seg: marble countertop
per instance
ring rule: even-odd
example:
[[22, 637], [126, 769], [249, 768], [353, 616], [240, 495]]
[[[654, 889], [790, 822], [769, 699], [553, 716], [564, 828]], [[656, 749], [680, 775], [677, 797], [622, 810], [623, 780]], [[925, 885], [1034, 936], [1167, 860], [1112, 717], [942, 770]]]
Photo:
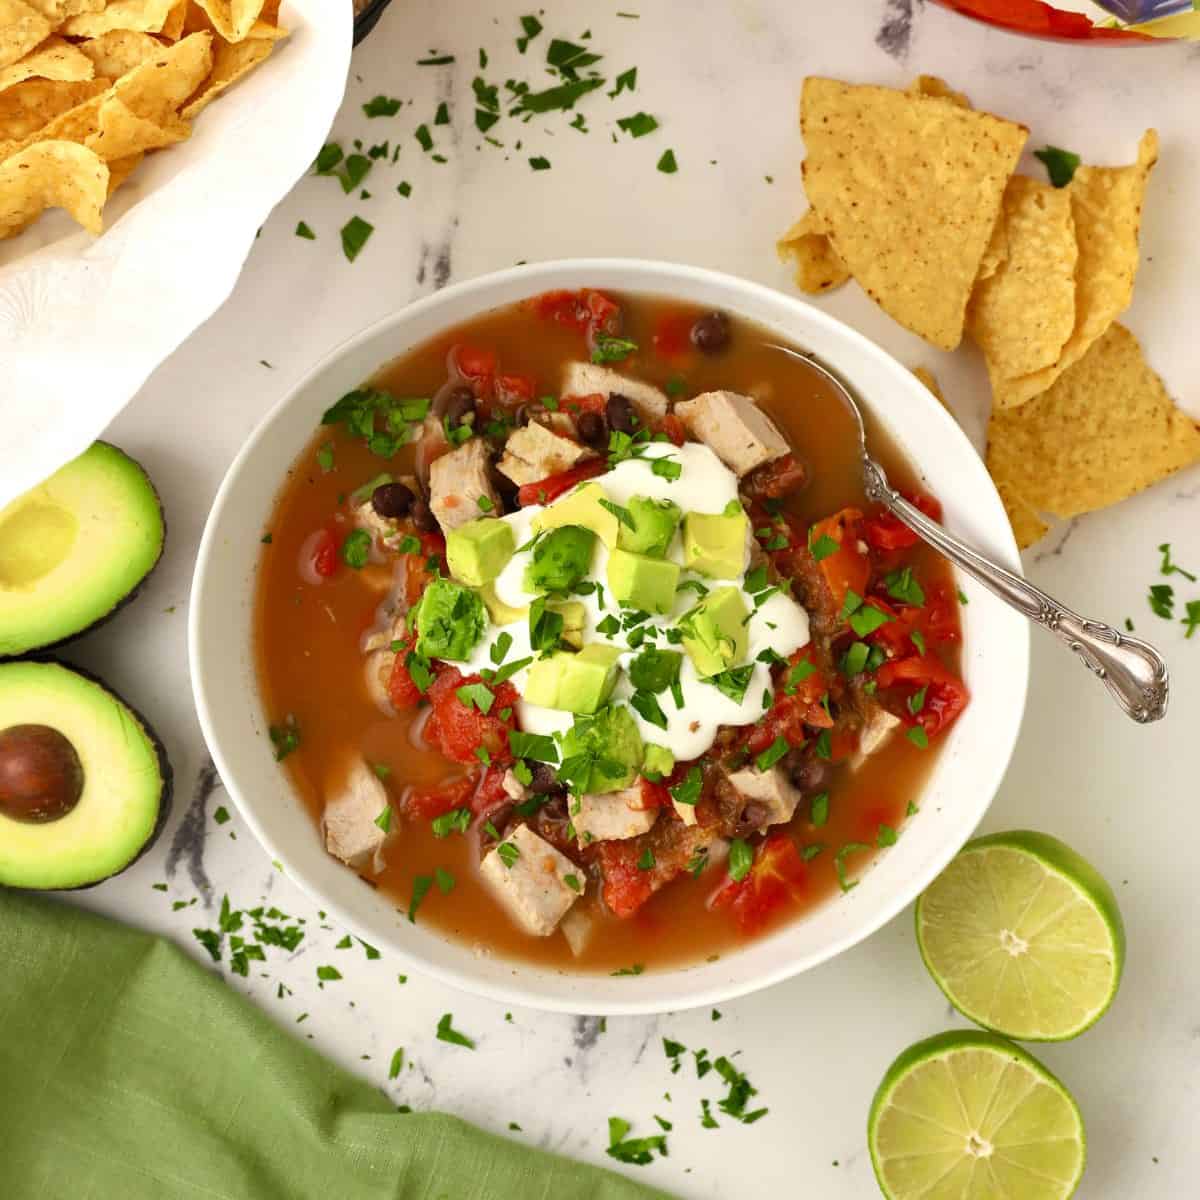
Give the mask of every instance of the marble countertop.
[[[223, 895], [240, 909], [266, 902], [309, 922], [296, 955], [274, 951], [231, 983], [324, 1051], [415, 1108], [438, 1107], [539, 1146], [605, 1164], [606, 1117], [619, 1114], [650, 1134], [655, 1113], [673, 1122], [669, 1158], [625, 1171], [692, 1200], [788, 1185], [825, 1200], [875, 1195], [863, 1131], [871, 1094], [890, 1059], [913, 1040], [961, 1023], [922, 969], [907, 913], [853, 950], [805, 976], [709, 1013], [598, 1020], [506, 1010], [413, 975], [401, 984], [398, 964], [348, 948], [254, 842], [214, 777], [192, 709], [184, 634], [192, 563], [210, 501], [229, 462], [259, 419], [318, 358], [366, 324], [439, 286], [524, 260], [619, 253], [693, 262], [790, 289], [772, 242], [802, 209], [797, 102], [806, 73], [901, 85], [918, 72], [940, 73], [980, 105], [1029, 124], [1034, 147], [1050, 141], [1098, 162], [1130, 162], [1144, 126], [1159, 127], [1164, 153], [1149, 195], [1137, 302], [1127, 318], [1175, 395], [1200, 416], [1194, 313], [1200, 251], [1193, 224], [1200, 187], [1200, 47], [1104, 50], [1029, 42], [986, 29], [916, 0], [823, 4], [776, 0], [628, 0], [637, 20], [585, 0], [558, 0], [540, 15], [548, 33], [579, 37], [588, 28], [611, 73], [638, 66], [637, 95], [582, 104], [593, 132], [583, 137], [561, 118], [528, 125], [521, 150], [485, 146], [474, 129], [469, 87], [481, 45], [492, 58], [491, 77], [532, 66], [513, 46], [524, 5], [502, 0], [396, 0], [357, 55], [335, 137], [403, 140], [401, 159], [369, 180], [370, 200], [344, 196], [333, 179], [306, 177], [265, 224], [233, 298], [157, 372], [107, 435], [143, 462], [161, 490], [170, 528], [166, 557], [141, 598], [106, 627], [71, 647], [67, 657], [98, 671], [155, 720], [176, 767], [177, 801], [168, 830], [153, 852], [125, 875], [79, 897], [77, 902], [171, 936], [202, 958], [191, 928], [214, 925]], [[1191, 1195], [1200, 1165], [1200, 953], [1195, 922], [1200, 814], [1190, 740], [1200, 720], [1200, 641], [1151, 615], [1145, 597], [1166, 540], [1184, 565], [1200, 562], [1200, 472], [1192, 470], [1121, 506], [1060, 528], [1025, 556], [1033, 580], [1081, 610], [1118, 622], [1128, 616], [1166, 651], [1174, 673], [1174, 710], [1162, 725], [1140, 729], [1122, 718], [1099, 686], [1045, 636], [1034, 634], [1031, 694], [1021, 741], [984, 828], [1035, 827], [1061, 836], [1091, 858], [1116, 887], [1129, 930], [1128, 974], [1111, 1014], [1077, 1042], [1037, 1051], [1078, 1096], [1088, 1125], [1090, 1161], [1081, 1196]], [[908, 362], [933, 366], [966, 430], [980, 443], [988, 397], [975, 353], [939, 354], [896, 326], [851, 285], [818, 302]], [[690, 1062], [672, 1076], [660, 1042], [664, 1035], [715, 1055], [734, 1052], [771, 1112], [754, 1126], [700, 1127], [700, 1100], [723, 1094], [712, 1075], [699, 1081]], [[614, 146], [609, 122], [638, 108], [657, 115], [661, 131]], [[337, 230], [356, 212], [376, 227], [357, 263], [342, 257]], [[446, 99], [452, 122], [435, 130], [447, 163], [434, 163], [411, 138]], [[394, 120], [365, 120], [360, 105], [379, 92], [412, 100]], [[445, 1012], [479, 1043], [474, 1052], [435, 1040], [436, 1020]], [[457, 58], [449, 67], [416, 68], [431, 49]], [[317, 989], [316, 965], [335, 964], [343, 978]], [[673, 177], [653, 169], [668, 145], [680, 162]], [[389, 1082], [389, 1060], [402, 1046], [409, 1065]], [[315, 242], [293, 236], [299, 220], [318, 233]], [[531, 171], [530, 155], [549, 157], [552, 170]]]

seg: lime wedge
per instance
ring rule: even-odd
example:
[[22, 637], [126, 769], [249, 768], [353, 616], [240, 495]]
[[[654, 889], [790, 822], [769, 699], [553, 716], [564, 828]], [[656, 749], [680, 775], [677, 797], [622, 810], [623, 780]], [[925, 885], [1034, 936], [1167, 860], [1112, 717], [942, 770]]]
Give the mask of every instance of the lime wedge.
[[1124, 927], [1114, 894], [1093, 867], [1063, 843], [1047, 835], [1023, 830], [977, 838], [969, 843], [917, 901], [916, 928], [919, 949], [931, 975], [956, 1009], [979, 1025], [1019, 1040], [1054, 1041], [1075, 1037], [1095, 1022], [1110, 1006], [1119, 985], [1125, 954]]
[[934, 1036], [905, 1050], [890, 1067], [875, 1095], [868, 1122], [869, 1147], [877, 1180], [888, 1200], [1064, 1200], [1075, 1192], [1085, 1166], [1086, 1141], [1079, 1109], [1063, 1085], [1030, 1054], [997, 1035], [976, 1031], [957, 1031]]

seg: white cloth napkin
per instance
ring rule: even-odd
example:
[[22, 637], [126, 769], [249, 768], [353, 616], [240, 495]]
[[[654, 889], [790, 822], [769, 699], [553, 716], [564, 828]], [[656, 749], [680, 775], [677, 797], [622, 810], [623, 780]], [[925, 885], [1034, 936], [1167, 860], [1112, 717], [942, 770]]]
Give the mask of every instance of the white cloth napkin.
[[0, 509], [86, 449], [129, 401], [149, 376], [230, 294], [263, 220], [315, 159], [341, 103], [348, 73], [352, 38], [352, 4], [327, 0], [284, 0], [280, 21], [292, 33], [264, 63], [198, 116], [188, 141], [151, 155], [105, 210], [106, 231], [95, 239], [58, 212], [48, 213], [23, 235], [0, 244], [0, 475]]

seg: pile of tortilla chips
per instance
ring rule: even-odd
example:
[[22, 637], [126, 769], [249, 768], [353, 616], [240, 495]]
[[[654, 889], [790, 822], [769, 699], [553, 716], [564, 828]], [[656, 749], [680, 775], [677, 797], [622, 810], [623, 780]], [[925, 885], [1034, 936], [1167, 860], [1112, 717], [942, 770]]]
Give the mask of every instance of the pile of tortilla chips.
[[987, 461], [1022, 548], [1048, 531], [1043, 514], [1066, 518], [1115, 503], [1200, 459], [1200, 430], [1170, 399], [1133, 336], [1115, 320], [1130, 305], [1139, 258], [1138, 237], [1146, 185], [1158, 156], [1158, 137], [1152, 129], [1143, 136], [1136, 163], [1114, 168], [1080, 166], [1067, 186], [1057, 187], [1014, 172], [1029, 132], [1022, 126], [971, 108], [967, 99], [936, 78], [923, 76], [905, 91], [809, 77], [804, 84], [800, 121], [808, 153], [802, 170], [811, 208], [780, 242], [780, 252], [794, 261], [798, 286], [815, 295], [854, 278], [894, 319], [942, 349], [954, 350], [968, 334], [984, 354], [994, 397]]
[[190, 134], [192, 120], [205, 106], [266, 58], [286, 32], [277, 25], [279, 0], [0, 0], [0, 240], [22, 232], [48, 208], [63, 208], [91, 234], [103, 231], [103, 205], [149, 153], [185, 140]]

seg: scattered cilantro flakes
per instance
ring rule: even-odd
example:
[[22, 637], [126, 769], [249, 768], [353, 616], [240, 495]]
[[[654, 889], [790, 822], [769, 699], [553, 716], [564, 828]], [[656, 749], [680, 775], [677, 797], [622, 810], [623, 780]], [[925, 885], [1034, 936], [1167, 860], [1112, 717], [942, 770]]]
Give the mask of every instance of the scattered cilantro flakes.
[[532, 170], [537, 171], [542, 171], [551, 169], [551, 164], [549, 160], [543, 156], [534, 156], [529, 159], [529, 164]]
[[731, 841], [729, 856], [729, 876], [738, 883], [745, 879], [750, 872], [754, 858], [754, 852], [747, 841], [741, 838], [735, 838]]
[[1184, 569], [1173, 562], [1170, 543], [1163, 543], [1157, 547], [1162, 556], [1160, 568], [1160, 573], [1165, 576], [1173, 574], [1179, 574], [1193, 583], [1197, 583], [1197, 576], [1189, 571]]
[[396, 190], [402, 197], [407, 198], [411, 196], [412, 190], [411, 184], [407, 181], [403, 181], [397, 186]]
[[857, 886], [857, 881], [849, 881], [846, 872], [845, 860], [850, 854], [863, 851], [868, 851], [872, 848], [865, 843], [857, 842], [849, 842], [842, 846], [835, 855], [835, 869], [840, 887], [843, 892], [848, 892]]
[[1047, 145], [1042, 149], [1033, 152], [1035, 157], [1041, 161], [1045, 167], [1050, 181], [1055, 188], [1062, 188], [1070, 184], [1078, 167], [1082, 161], [1078, 154], [1056, 147]]
[[308, 240], [316, 240], [316, 235], [308, 224], [303, 221], [299, 221], [295, 230], [295, 236]]
[[620, 968], [610, 973], [613, 977], [631, 976], [638, 976], [644, 973], [645, 968], [643, 963], [634, 963], [629, 966]]
[[1174, 588], [1170, 585], [1151, 585], [1148, 594], [1148, 603], [1153, 613], [1163, 619], [1173, 619], [1174, 613]]
[[301, 743], [299, 728], [293, 717], [289, 716], [284, 724], [280, 726], [273, 725], [269, 727], [268, 733], [274, 748], [276, 761], [281, 761], [297, 749]]
[[437, 1039], [451, 1044], [460, 1046], [473, 1050], [477, 1047], [475, 1041], [452, 1026], [452, 1013], [446, 1013], [440, 1019], [437, 1025], [436, 1034]]
[[435, 114], [434, 125], [445, 125], [450, 123], [450, 116], [447, 102], [444, 101], [439, 104]]
[[388, 117], [395, 116], [399, 111], [403, 103], [400, 99], [381, 95], [377, 95], [361, 107], [367, 118]]
[[615, 98], [625, 91], [635, 92], [637, 85], [637, 68], [633, 67], [621, 73], [616, 77], [614, 90], [606, 94], [611, 98]]
[[[222, 805], [217, 808], [214, 813], [214, 821], [219, 825], [223, 825], [230, 820], [230, 815], [227, 809]], [[165, 890], [165, 884], [162, 889]]]
[[659, 128], [659, 123], [655, 117], [643, 111], [640, 111], [628, 117], [618, 119], [617, 124], [619, 128], [628, 133], [635, 139], [648, 135]]
[[417, 911], [434, 882], [432, 876], [422, 875], [417, 875], [413, 881], [410, 903], [407, 912], [407, 916], [410, 923], [415, 923]]
[[370, 237], [374, 230], [374, 226], [355, 215], [340, 231], [343, 250], [348, 261], [354, 262]]
[[325, 965], [316, 967], [316, 974], [319, 981], [324, 982], [341, 981], [343, 977], [340, 972], [336, 967], [329, 965]]
[[666, 1138], [663, 1134], [631, 1139], [627, 1136], [632, 1128], [630, 1122], [618, 1117], [610, 1117], [608, 1121], [609, 1141], [606, 1153], [615, 1160], [626, 1164], [637, 1165], [647, 1165], [652, 1162], [655, 1150], [664, 1158], [667, 1153]]
[[678, 170], [678, 166], [674, 150], [668, 148], [659, 159], [656, 165], [659, 172], [666, 174], [675, 174]]
[[1200, 626], [1200, 600], [1191, 600], [1186, 603], [1185, 610], [1186, 616], [1180, 621], [1185, 627], [1185, 638], [1190, 639], [1198, 626]]
[[421, 66], [433, 66], [453, 64], [455, 61], [455, 55], [437, 55], [417, 60], [416, 65]]
[[398, 1048], [393, 1055], [390, 1064], [388, 1076], [388, 1080], [395, 1080], [399, 1075], [402, 1069], [404, 1061], [404, 1052], [403, 1048]]
[[418, 141], [422, 148], [427, 153], [432, 150], [434, 144], [433, 139], [426, 124], [423, 123], [417, 127], [413, 137]]

